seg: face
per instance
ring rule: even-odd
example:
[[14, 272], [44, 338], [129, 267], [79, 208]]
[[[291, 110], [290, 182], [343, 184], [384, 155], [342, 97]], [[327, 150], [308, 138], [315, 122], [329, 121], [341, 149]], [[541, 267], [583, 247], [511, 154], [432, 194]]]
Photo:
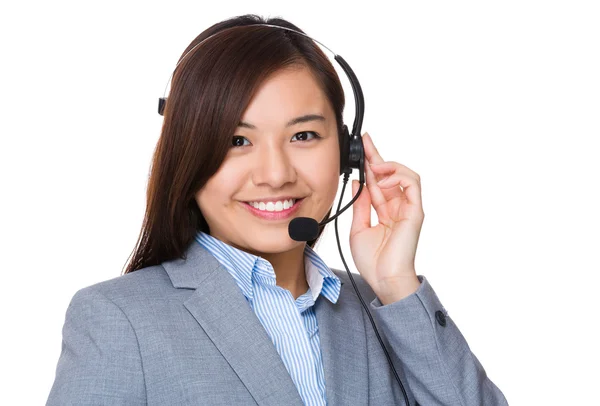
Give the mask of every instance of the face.
[[[320, 222], [333, 205], [339, 181], [339, 144], [335, 116], [328, 100], [307, 68], [289, 68], [275, 73], [260, 86], [243, 115], [240, 125], [232, 136], [231, 147], [224, 161], [217, 172], [195, 195], [195, 199], [210, 228], [211, 235], [233, 246], [258, 255], [265, 253], [273, 254], [286, 252], [305, 244], [291, 239], [288, 233], [288, 224], [294, 217], [311, 217]], [[290, 198], [299, 199], [290, 209], [286, 200]]]

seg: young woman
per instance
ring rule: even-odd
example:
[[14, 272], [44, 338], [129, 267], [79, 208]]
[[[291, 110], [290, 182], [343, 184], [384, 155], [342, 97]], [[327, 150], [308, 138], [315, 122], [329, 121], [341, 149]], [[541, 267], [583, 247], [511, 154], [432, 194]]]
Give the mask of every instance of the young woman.
[[[328, 268], [313, 249], [323, 230], [313, 241], [301, 242], [289, 238], [288, 225], [294, 217], [329, 218], [337, 191], [340, 172], [340, 138], [345, 97], [333, 65], [313, 41], [293, 32], [260, 24], [269, 24], [302, 31], [288, 21], [247, 15], [220, 22], [203, 32], [188, 46], [174, 72], [170, 94], [164, 109], [164, 125], [154, 156], [148, 188], [146, 215], [136, 248], [124, 275], [77, 291], [66, 312], [62, 350], [48, 404], [199, 405], [381, 405], [404, 404], [404, 391], [411, 405], [506, 405], [505, 397], [491, 381], [424, 276], [415, 274], [414, 260], [423, 217], [419, 176], [407, 167], [382, 158], [368, 134], [364, 134], [366, 187], [354, 204], [350, 243], [353, 259], [360, 274], [354, 277], [363, 298], [367, 300], [404, 389], [399, 385], [345, 271]], [[377, 211], [378, 225], [371, 227], [371, 205]], [[356, 195], [359, 183], [353, 180], [352, 193]]]

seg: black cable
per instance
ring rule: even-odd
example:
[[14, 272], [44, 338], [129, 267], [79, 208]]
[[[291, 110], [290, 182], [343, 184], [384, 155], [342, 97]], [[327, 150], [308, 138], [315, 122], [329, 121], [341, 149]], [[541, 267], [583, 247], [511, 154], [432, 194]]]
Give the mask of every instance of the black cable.
[[[393, 364], [390, 356], [381, 338], [371, 314], [361, 295], [360, 294], [356, 284], [343, 256], [338, 229], [338, 218], [336, 218], [334, 222], [335, 226], [335, 231], [338, 248], [341, 258], [353, 286], [362, 305], [369, 318], [377, 338], [384, 352], [391, 369], [401, 389], [406, 406], [411, 406], [410, 405], [406, 391]], [[343, 185], [337, 210], [339, 212], [344, 191], [349, 178], [349, 174], [345, 172], [343, 180]]]

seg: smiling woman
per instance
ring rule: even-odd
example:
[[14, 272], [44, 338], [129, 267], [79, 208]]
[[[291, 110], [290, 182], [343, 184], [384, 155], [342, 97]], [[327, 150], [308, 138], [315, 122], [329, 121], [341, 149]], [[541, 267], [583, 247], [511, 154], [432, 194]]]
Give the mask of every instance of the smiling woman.
[[[319, 47], [287, 21], [247, 15], [220, 22], [202, 33], [188, 46], [175, 69], [169, 99], [162, 99], [159, 109], [165, 119], [154, 155], [148, 184], [146, 213], [139, 238], [124, 275], [79, 290], [70, 301], [63, 330], [63, 346], [47, 405], [87, 404], [162, 405], [344, 405], [389, 404], [460, 405], [507, 404], [500, 390], [491, 382], [424, 276], [414, 273], [414, 254], [423, 217], [418, 174], [395, 162], [384, 162], [369, 136], [355, 137], [350, 148], [347, 127], [342, 124], [344, 94], [335, 69]], [[329, 268], [313, 248], [323, 229], [310, 241], [292, 239], [288, 226], [299, 219], [323, 221], [329, 218], [342, 172], [347, 180], [351, 167], [360, 167], [360, 180], [366, 178], [364, 193], [358, 194], [358, 182], [353, 184], [353, 220], [349, 244], [360, 276]], [[386, 342], [382, 340], [362, 298], [368, 300]], [[379, 224], [371, 228], [371, 204], [377, 210]], [[389, 179], [379, 187], [377, 180]]]

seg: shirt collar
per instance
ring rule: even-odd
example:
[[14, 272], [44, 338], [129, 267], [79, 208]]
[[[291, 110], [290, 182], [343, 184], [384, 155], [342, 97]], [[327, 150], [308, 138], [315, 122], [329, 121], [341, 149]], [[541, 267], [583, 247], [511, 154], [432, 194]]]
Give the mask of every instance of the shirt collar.
[[[245, 296], [249, 301], [253, 299], [252, 273], [257, 272], [263, 275], [266, 273], [275, 278], [274, 272], [271, 264], [263, 258], [246, 252], [223, 242], [205, 232], [199, 231], [195, 237], [197, 242], [211, 253], [232, 276]], [[305, 257], [305, 273], [314, 302], [320, 294], [335, 304], [339, 297], [341, 286], [341, 281], [312, 248], [306, 243], [304, 253]]]

